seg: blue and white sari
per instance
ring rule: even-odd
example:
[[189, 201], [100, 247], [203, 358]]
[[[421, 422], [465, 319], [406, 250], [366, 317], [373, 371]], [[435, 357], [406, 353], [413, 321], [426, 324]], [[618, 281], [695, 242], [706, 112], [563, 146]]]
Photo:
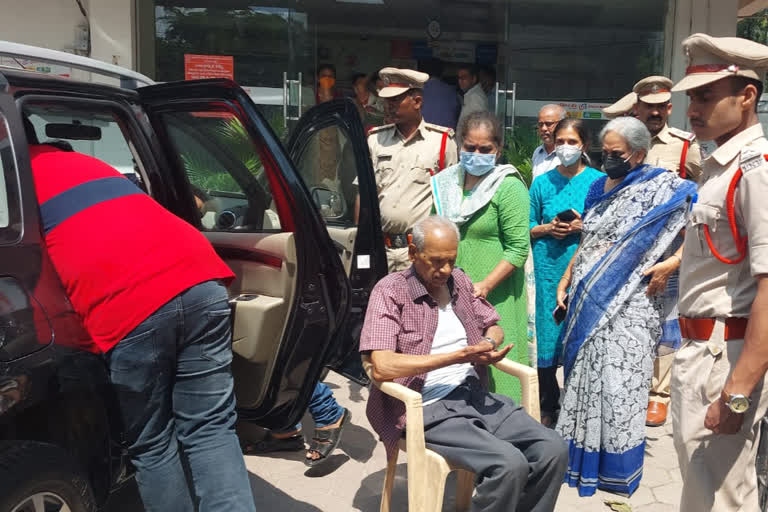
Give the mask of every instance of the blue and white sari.
[[688, 200], [695, 192], [695, 184], [679, 178], [669, 171], [644, 165], [634, 170], [615, 189], [603, 194], [606, 177], [595, 180], [587, 198], [582, 239], [575, 257], [568, 312], [561, 334], [564, 347], [565, 390], [562, 407], [556, 429], [569, 443], [569, 465], [565, 480], [583, 496], [593, 495], [597, 488], [630, 495], [635, 491], [641, 478], [645, 444], [645, 420], [654, 356], [662, 341], [672, 348], [676, 341], [675, 326], [676, 279], [670, 279], [667, 292], [654, 298], [646, 295], [649, 278], [643, 276], [644, 271], [673, 252], [681, 242], [680, 232], [684, 225]]

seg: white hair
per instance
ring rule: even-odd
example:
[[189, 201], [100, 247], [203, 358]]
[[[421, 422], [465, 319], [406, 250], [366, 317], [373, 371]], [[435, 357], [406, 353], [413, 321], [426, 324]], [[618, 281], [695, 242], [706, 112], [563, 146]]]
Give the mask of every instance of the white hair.
[[447, 230], [455, 235], [457, 242], [461, 239], [458, 227], [455, 223], [444, 217], [433, 215], [418, 221], [413, 225], [412, 232], [412, 242], [421, 253], [425, 248], [425, 236], [433, 231], [441, 228]]
[[633, 117], [619, 117], [610, 121], [604, 126], [599, 135], [601, 143], [608, 132], [614, 132], [623, 138], [632, 152], [639, 151], [643, 151], [647, 154], [650, 149], [651, 143], [651, 135], [644, 123]]
[[567, 114], [565, 108], [560, 105], [556, 104], [547, 104], [542, 106], [539, 111], [539, 115], [546, 111], [550, 111], [554, 112], [557, 117], [558, 115], [558, 120], [562, 120], [565, 119]]

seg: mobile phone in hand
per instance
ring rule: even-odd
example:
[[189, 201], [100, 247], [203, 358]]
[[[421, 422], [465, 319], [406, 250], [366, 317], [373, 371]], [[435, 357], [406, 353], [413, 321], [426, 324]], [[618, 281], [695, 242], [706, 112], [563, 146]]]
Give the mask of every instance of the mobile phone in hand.
[[552, 314], [556, 325], [560, 325], [565, 319], [567, 314], [568, 297], [566, 297], [564, 301], [566, 305], [566, 308], [563, 308], [558, 305], [554, 310]]
[[557, 218], [562, 222], [569, 223], [577, 218], [576, 212], [572, 209], [567, 209], [557, 214]]

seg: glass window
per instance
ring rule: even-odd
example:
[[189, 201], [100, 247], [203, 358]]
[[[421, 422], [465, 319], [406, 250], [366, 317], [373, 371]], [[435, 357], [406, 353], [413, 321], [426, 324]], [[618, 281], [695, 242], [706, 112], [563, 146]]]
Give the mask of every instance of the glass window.
[[0, 113], [0, 243], [12, 243], [18, 240], [21, 233], [22, 220], [21, 215], [21, 210], [18, 193], [18, 183], [16, 175], [16, 167], [8, 125], [4, 116]]
[[300, 149], [296, 162], [297, 167], [312, 196], [313, 200], [328, 224], [350, 226], [354, 224], [354, 209], [357, 192], [356, 184], [357, 170], [353, 146], [346, 132], [339, 125], [333, 125], [312, 132]]
[[129, 141], [129, 137], [119, 116], [114, 110], [104, 106], [82, 103], [65, 104], [59, 102], [46, 102], [24, 103], [24, 114], [31, 123], [37, 139], [40, 143], [52, 143], [67, 149], [94, 157], [110, 165], [145, 190], [143, 179]]
[[14, 168], [6, 169], [6, 158], [12, 158], [10, 139], [8, 136], [7, 126], [4, 118], [0, 119], [0, 154], [2, 154], [2, 159], [0, 162], [2, 165], [2, 169], [0, 169], [0, 228], [8, 228], [10, 223], [9, 206], [9, 197], [7, 191], [5, 174], [10, 170], [12, 172]]
[[306, 77], [312, 82], [313, 78], [312, 40], [309, 32], [307, 15], [290, 7], [295, 2], [277, 2], [287, 4], [284, 8], [272, 5], [262, 6], [255, 2], [243, 1], [228, 2], [228, 6], [199, 7], [201, 2], [194, 0], [159, 0], [155, 2], [156, 70], [156, 80], [161, 81], [181, 80], [188, 76], [185, 69], [185, 54], [197, 54], [233, 57], [233, 78], [241, 85], [277, 88], [283, 89], [283, 72], [294, 69], [310, 74]]
[[202, 112], [173, 112], [161, 114], [161, 119], [178, 154], [192, 189], [201, 216], [202, 228], [219, 231], [262, 231], [281, 230], [280, 221], [273, 201], [268, 179], [262, 160], [249, 134], [236, 116], [226, 111], [206, 111]]

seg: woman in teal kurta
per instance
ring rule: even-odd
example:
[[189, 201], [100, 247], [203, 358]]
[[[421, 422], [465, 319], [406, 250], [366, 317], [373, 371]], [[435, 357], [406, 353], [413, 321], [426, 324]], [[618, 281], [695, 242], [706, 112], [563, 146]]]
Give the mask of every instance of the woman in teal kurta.
[[[555, 374], [561, 358], [562, 347], [558, 342], [561, 327], [556, 325], [552, 313], [557, 305], [556, 292], [558, 282], [569, 262], [580, 240], [581, 218], [586, 196], [592, 182], [604, 174], [587, 165], [581, 149], [589, 146], [588, 132], [580, 119], [566, 119], [557, 124], [553, 135], [561, 164], [535, 179], [530, 190], [530, 232], [532, 240], [536, 289], [536, 311], [537, 365], [539, 376], [542, 424], [550, 424], [555, 421], [559, 410], [559, 387]], [[561, 222], [557, 215], [568, 210], [574, 210], [578, 217], [571, 222]]]
[[[461, 237], [456, 265], [467, 273], [475, 285], [475, 293], [484, 297], [495, 307], [501, 319], [499, 323], [505, 333], [503, 346], [515, 345], [506, 357], [520, 363], [528, 364], [527, 319], [524, 266], [530, 248], [529, 229], [529, 197], [527, 189], [516, 169], [509, 165], [496, 165], [501, 144], [499, 127], [495, 118], [487, 112], [476, 112], [467, 117], [461, 154], [461, 163], [443, 171], [431, 179], [436, 213], [447, 217], [459, 225]], [[521, 394], [519, 380], [490, 367], [490, 391], [509, 396], [519, 402]]]

